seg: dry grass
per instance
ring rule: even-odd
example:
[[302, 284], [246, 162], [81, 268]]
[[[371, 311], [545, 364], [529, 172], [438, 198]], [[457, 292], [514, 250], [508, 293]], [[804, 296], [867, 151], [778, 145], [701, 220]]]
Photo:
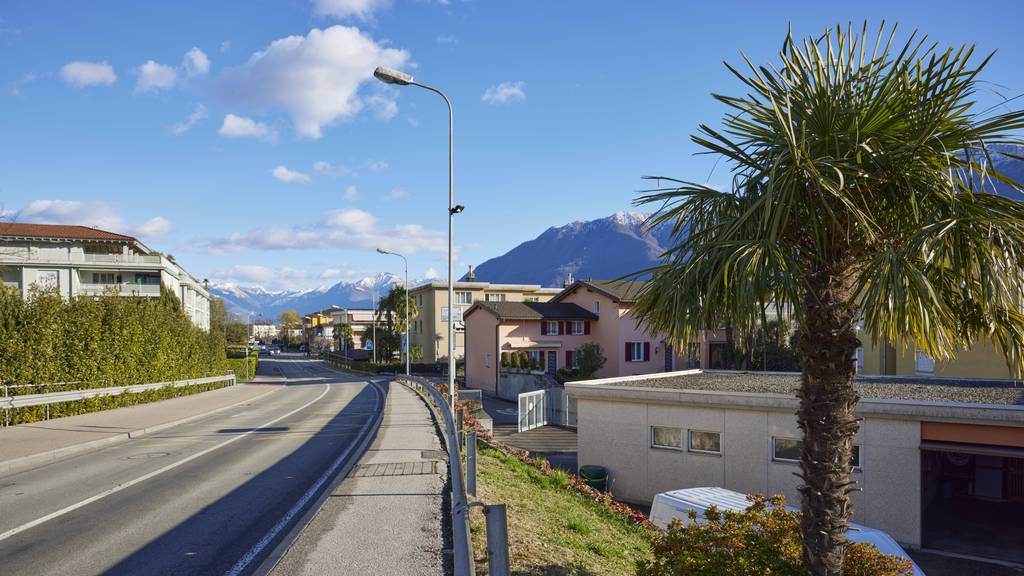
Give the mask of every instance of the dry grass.
[[[481, 447], [478, 456], [478, 500], [488, 503], [504, 503], [508, 505], [508, 514], [511, 568], [513, 574], [554, 576], [569, 575], [625, 575], [634, 573], [637, 558], [650, 556], [646, 529], [623, 518], [590, 499], [568, 490], [569, 476], [558, 470], [546, 474], [496, 450]], [[475, 507], [470, 518], [477, 574], [486, 574], [486, 538], [483, 514]]]

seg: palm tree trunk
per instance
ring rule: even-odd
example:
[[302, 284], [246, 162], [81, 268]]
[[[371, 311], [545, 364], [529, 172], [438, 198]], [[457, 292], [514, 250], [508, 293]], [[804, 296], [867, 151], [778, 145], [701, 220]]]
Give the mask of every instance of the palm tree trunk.
[[804, 434], [801, 462], [802, 530], [804, 568], [812, 576], [841, 576], [846, 544], [845, 534], [852, 511], [849, 493], [857, 489], [851, 478], [852, 441], [860, 425], [853, 412], [860, 397], [853, 386], [855, 370], [851, 359], [860, 343], [854, 329], [855, 312], [851, 302], [851, 280], [849, 259], [841, 259], [839, 264], [825, 267], [810, 276], [804, 304], [805, 322], [798, 339], [802, 360], [802, 376], [799, 396], [798, 423]]

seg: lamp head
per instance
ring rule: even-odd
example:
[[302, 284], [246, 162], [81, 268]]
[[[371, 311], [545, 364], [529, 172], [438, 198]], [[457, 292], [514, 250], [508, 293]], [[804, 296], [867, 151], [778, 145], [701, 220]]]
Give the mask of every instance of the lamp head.
[[454, 207], [449, 210], [452, 215], [461, 213], [464, 211], [465, 207], [462, 205], [455, 205]]
[[376, 251], [381, 254], [391, 254], [388, 251], [378, 247], [377, 249], [376, 247]]
[[413, 77], [410, 75], [400, 71], [385, 67], [377, 67], [374, 72], [374, 76], [379, 80], [388, 84], [407, 85], [413, 82]]

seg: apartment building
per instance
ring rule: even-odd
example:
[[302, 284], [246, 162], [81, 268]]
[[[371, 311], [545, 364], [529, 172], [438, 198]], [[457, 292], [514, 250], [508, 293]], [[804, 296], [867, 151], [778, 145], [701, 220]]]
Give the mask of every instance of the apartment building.
[[184, 311], [195, 325], [205, 330], [209, 329], [210, 297], [205, 285], [169, 257], [153, 251], [133, 237], [83, 226], [15, 223], [0, 223], [0, 276], [4, 285], [17, 288], [25, 298], [34, 287], [55, 290], [66, 298], [81, 296], [100, 296], [111, 293], [134, 297], [159, 297], [163, 285], [182, 301]]
[[279, 330], [278, 326], [271, 322], [267, 321], [263, 322], [258, 321], [250, 324], [250, 338], [265, 343], [269, 343], [277, 338], [279, 333]]
[[642, 282], [584, 280], [575, 282], [560, 291], [548, 303], [480, 301], [465, 313], [467, 343], [466, 372], [468, 386], [496, 392], [501, 370], [500, 363], [501, 354], [524, 351], [535, 358], [547, 374], [554, 375], [559, 368], [573, 368], [575, 364], [575, 350], [584, 343], [593, 342], [599, 344], [607, 361], [596, 377], [624, 376], [672, 371], [678, 368], [697, 366], [697, 349], [689, 346], [681, 353], [663, 337], [651, 333], [641, 327], [632, 313]]
[[[410, 345], [419, 347], [422, 352], [421, 362], [434, 363], [446, 359], [448, 346], [447, 335], [448, 310], [447, 297], [447, 282], [431, 282], [411, 289], [409, 294], [419, 313], [410, 319]], [[521, 284], [494, 284], [486, 282], [467, 281], [454, 283], [455, 332], [454, 355], [458, 361], [465, 357], [466, 336], [463, 315], [476, 302], [546, 302], [563, 290], [558, 288], [544, 288], [539, 285]]]
[[346, 324], [351, 327], [352, 333], [353, 349], [363, 349], [364, 335], [367, 340], [373, 340], [373, 331], [375, 311], [369, 308], [364, 309], [360, 308], [345, 308], [331, 313], [332, 321], [336, 330], [338, 325]]
[[884, 343], [873, 344], [869, 336], [861, 332], [860, 337], [864, 346], [857, 350], [855, 358], [858, 373], [870, 375], [917, 376], [929, 376], [953, 378], [1003, 379], [1012, 380], [1018, 378], [1009, 369], [1000, 351], [988, 340], [980, 340], [972, 348], [958, 351], [954, 358], [947, 360], [935, 360], [914, 346], [913, 341], [908, 339], [902, 339], [895, 345]]

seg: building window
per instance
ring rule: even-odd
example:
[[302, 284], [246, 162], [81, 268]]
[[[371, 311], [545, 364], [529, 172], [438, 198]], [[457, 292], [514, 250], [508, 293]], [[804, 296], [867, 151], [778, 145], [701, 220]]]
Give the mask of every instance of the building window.
[[543, 351], [535, 350], [528, 350], [527, 353], [530, 363], [530, 367], [538, 370], [542, 370], [544, 366], [544, 355]]
[[593, 312], [598, 315], [600, 314], [600, 302], [599, 300], [595, 300], [593, 304]]
[[632, 362], [641, 362], [645, 360], [644, 355], [644, 343], [640, 342], [626, 342], [627, 352], [627, 361]]
[[[784, 462], [799, 462], [802, 449], [802, 441], [796, 439], [772, 437], [772, 460]], [[851, 467], [858, 469], [861, 467], [861, 453], [859, 445], [853, 445], [851, 459]]]
[[502, 293], [487, 293], [485, 296], [487, 302], [506, 302], [506, 294]]
[[700, 431], [690, 430], [688, 434], [688, 449], [693, 452], [721, 454], [721, 436], [719, 432]]
[[558, 335], [558, 321], [546, 321], [545, 323], [546, 327], [545, 334], [548, 335]]
[[854, 358], [855, 364], [855, 369], [858, 374], [864, 370], [864, 350], [862, 347], [856, 349]]
[[916, 372], [920, 374], [934, 374], [935, 363], [934, 360], [923, 351], [917, 349], [916, 354]]
[[454, 293], [455, 303], [460, 304], [467, 305], [472, 303], [472, 296], [471, 292], [463, 291], [457, 291]]
[[651, 426], [651, 436], [650, 440], [652, 448], [661, 448], [681, 450], [682, 446], [682, 437], [680, 428], [673, 427]]
[[486, 368], [491, 368], [492, 358], [492, 353], [488, 352], [489, 353], [485, 353], [485, 357], [484, 362]]
[[572, 321], [572, 335], [584, 335], [584, 321]]
[[121, 283], [121, 276], [111, 272], [92, 272], [92, 284], [110, 284]]

